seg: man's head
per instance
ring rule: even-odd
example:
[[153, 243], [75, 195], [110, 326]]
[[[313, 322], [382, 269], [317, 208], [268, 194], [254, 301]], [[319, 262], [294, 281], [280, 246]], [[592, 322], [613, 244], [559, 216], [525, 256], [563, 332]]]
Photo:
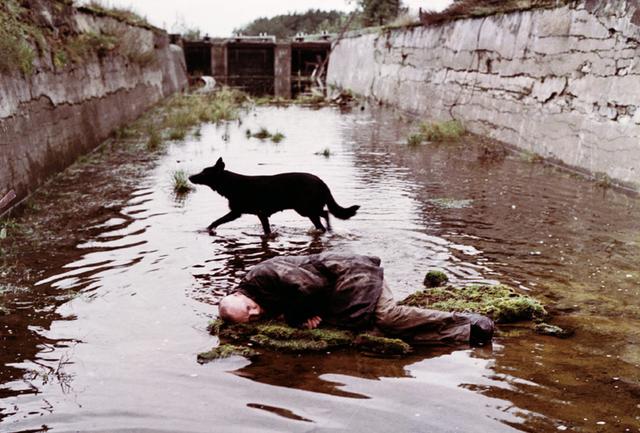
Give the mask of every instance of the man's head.
[[238, 292], [223, 297], [219, 304], [219, 316], [222, 320], [235, 323], [245, 323], [256, 319], [263, 314], [263, 310], [255, 301], [243, 294]]

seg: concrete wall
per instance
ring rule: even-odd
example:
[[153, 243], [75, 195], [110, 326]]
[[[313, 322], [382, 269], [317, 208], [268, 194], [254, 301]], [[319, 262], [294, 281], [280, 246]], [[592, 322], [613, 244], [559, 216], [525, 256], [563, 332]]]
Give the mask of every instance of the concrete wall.
[[96, 53], [81, 63], [72, 63], [58, 67], [53, 64], [51, 52], [44, 52], [36, 59], [35, 72], [29, 77], [17, 72], [0, 76], [0, 198], [12, 188], [17, 194], [16, 203], [45, 181], [49, 176], [65, 168], [80, 155], [94, 148], [120, 126], [135, 119], [154, 103], [186, 86], [186, 69], [181, 48], [170, 44], [165, 32], [130, 26], [112, 18], [100, 17], [75, 11], [71, 19], [80, 31], [98, 31], [107, 24], [111, 29], [119, 27], [122, 32], [137, 33], [135, 40], [155, 51], [155, 61], [143, 66], [131, 61], [125, 56], [114, 53], [99, 57]]
[[514, 145], [589, 173], [603, 173], [636, 190], [640, 190], [640, 32], [636, 2], [608, 2], [591, 0], [577, 5], [547, 10], [536, 10], [449, 22], [442, 25], [349, 36], [337, 45], [331, 55], [328, 70], [328, 83], [396, 106], [429, 119], [461, 119], [470, 130]]

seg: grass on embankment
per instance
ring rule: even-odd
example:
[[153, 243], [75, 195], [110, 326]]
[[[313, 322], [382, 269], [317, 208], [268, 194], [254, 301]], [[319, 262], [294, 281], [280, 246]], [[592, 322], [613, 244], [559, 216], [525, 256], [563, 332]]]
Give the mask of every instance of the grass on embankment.
[[[73, 21], [73, 2], [69, 0], [51, 0], [47, 3], [30, 5], [26, 2], [18, 0], [3, 0], [0, 4], [0, 73], [10, 73], [18, 71], [27, 76], [34, 74], [34, 62], [39, 55], [42, 59], [41, 65], [52, 64], [57, 69], [64, 68], [71, 63], [79, 64], [96, 57], [101, 58], [109, 55], [122, 56], [132, 63], [144, 67], [154, 62], [156, 58], [155, 50], [149, 43], [141, 40], [141, 32], [118, 23], [108, 22], [92, 30], [81, 30]], [[95, 0], [77, 9], [84, 12], [100, 16], [106, 16], [127, 24], [152, 30], [153, 28], [146, 20], [129, 9], [107, 7]], [[41, 17], [48, 16], [50, 21], [56, 23], [54, 27], [49, 25]]]
[[476, 18], [528, 10], [556, 8], [574, 2], [571, 0], [462, 0], [455, 2], [441, 12], [434, 12], [428, 11], [420, 13], [421, 24], [439, 24], [459, 19]]
[[432, 142], [447, 142], [456, 141], [467, 133], [466, 129], [460, 121], [456, 120], [448, 120], [450, 121], [438, 122], [422, 122], [419, 126], [419, 132], [411, 134], [407, 139], [407, 144], [410, 146], [416, 146], [425, 141]]

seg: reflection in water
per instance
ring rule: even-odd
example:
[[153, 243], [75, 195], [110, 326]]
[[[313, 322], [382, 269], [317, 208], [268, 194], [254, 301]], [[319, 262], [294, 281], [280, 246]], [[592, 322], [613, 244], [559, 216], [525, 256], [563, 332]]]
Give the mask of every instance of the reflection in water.
[[[10, 293], [6, 299], [13, 313], [1, 317], [0, 428], [11, 431], [48, 428], [60, 431], [84, 431], [109, 426], [109, 430], [230, 431], [371, 431], [451, 431], [482, 432], [579, 430], [584, 431], [637, 431], [640, 360], [640, 314], [636, 304], [640, 290], [640, 201], [525, 161], [473, 140], [411, 148], [404, 145], [409, 127], [389, 111], [341, 113], [333, 109], [273, 108], [260, 108], [239, 124], [202, 127], [202, 138], [174, 144], [134, 191], [107, 205], [63, 263], [47, 262], [45, 253], [35, 251], [42, 274], [35, 291]], [[503, 327], [492, 350], [420, 350], [406, 359], [379, 359], [346, 352], [295, 356], [268, 353], [251, 361], [236, 358], [199, 366], [194, 355], [218, 343], [206, 331], [207, 322], [215, 316], [217, 301], [235, 287], [251, 265], [277, 255], [318, 253], [324, 251], [372, 254], [382, 257], [386, 277], [399, 299], [421, 287], [426, 269], [443, 268], [457, 284], [502, 281], [541, 297], [558, 312], [557, 323], [577, 330], [567, 341], [534, 335], [527, 327]], [[334, 232], [320, 235], [291, 210], [270, 218], [277, 237], [265, 241], [258, 218], [248, 215], [220, 227], [212, 237], [204, 228], [226, 210], [226, 200], [203, 187], [183, 197], [173, 194], [170, 174], [178, 168], [193, 174], [222, 156], [230, 170], [248, 175], [308, 170], [325, 180], [339, 203], [360, 204], [362, 209], [349, 221], [333, 220]], [[287, 136], [279, 145], [246, 137], [245, 130], [266, 126]], [[330, 158], [315, 154], [329, 147]]]

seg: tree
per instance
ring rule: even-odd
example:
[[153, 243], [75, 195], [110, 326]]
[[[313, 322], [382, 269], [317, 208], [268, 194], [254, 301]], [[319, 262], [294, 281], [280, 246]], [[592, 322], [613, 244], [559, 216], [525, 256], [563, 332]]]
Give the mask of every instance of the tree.
[[401, 0], [358, 0], [358, 4], [362, 10], [362, 20], [364, 26], [372, 26], [383, 25], [392, 21], [399, 15], [402, 10], [402, 4]]

